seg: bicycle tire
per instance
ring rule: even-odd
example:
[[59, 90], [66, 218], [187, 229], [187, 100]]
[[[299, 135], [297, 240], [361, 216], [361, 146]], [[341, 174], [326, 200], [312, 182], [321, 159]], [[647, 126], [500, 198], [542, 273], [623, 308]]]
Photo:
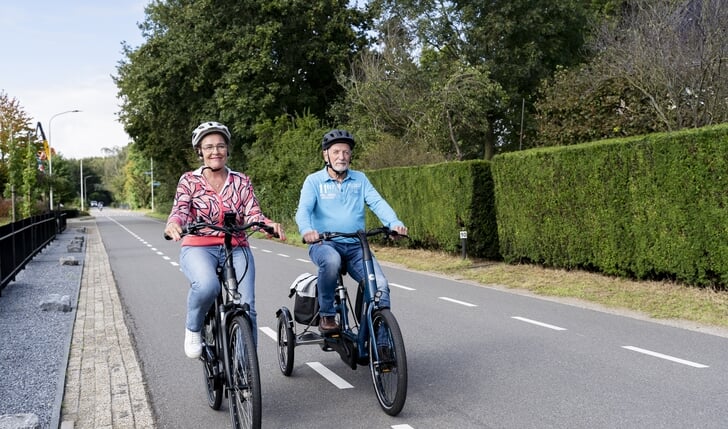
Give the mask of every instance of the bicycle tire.
[[205, 322], [202, 329], [203, 341], [204, 346], [202, 359], [203, 365], [203, 375], [207, 394], [208, 404], [213, 410], [219, 410], [221, 406], [223, 397], [223, 382], [221, 374], [219, 370], [220, 361], [217, 357], [217, 343], [215, 337], [217, 329], [214, 311], [211, 311], [206, 315]]
[[[404, 406], [406, 400], [408, 380], [406, 353], [403, 338], [397, 320], [389, 309], [380, 309], [373, 312], [372, 317], [373, 330], [369, 344], [369, 354], [370, 358], [369, 365], [373, 383], [379, 404], [386, 414], [393, 416], [399, 414]], [[378, 347], [379, 360], [376, 360], [374, 347]], [[383, 352], [383, 346], [387, 348], [388, 352]]]
[[237, 429], [259, 429], [261, 425], [262, 404], [261, 397], [261, 384], [257, 354], [250, 323], [246, 317], [239, 315], [233, 317], [230, 324], [228, 340], [230, 363], [229, 367], [231, 372], [230, 379], [232, 383], [228, 394], [230, 414], [233, 427]]
[[278, 327], [277, 331], [278, 345], [278, 357], [279, 367], [284, 376], [289, 376], [292, 374], [295, 350], [295, 335], [291, 326], [290, 316], [287, 309], [282, 308], [278, 316]]

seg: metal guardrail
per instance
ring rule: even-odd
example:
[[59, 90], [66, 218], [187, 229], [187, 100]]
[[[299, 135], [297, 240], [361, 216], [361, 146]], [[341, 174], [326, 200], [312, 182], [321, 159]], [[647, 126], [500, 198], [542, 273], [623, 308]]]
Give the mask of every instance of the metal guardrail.
[[67, 213], [58, 211], [34, 216], [6, 225], [0, 226], [0, 293], [10, 282], [14, 281], [16, 276], [35, 255], [56, 238], [56, 234], [63, 232], [66, 228]]

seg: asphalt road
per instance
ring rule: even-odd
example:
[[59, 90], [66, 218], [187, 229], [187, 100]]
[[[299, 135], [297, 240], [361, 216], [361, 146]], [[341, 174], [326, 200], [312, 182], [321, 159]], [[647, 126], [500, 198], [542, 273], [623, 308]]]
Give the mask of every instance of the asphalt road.
[[[727, 428], [728, 417], [728, 338], [504, 291], [446, 279], [442, 277], [384, 266], [392, 287], [392, 305], [403, 332], [408, 355], [409, 389], [406, 405], [398, 417], [391, 417], [380, 411], [366, 366], [353, 371], [334, 354], [321, 351], [317, 346], [297, 346], [293, 376], [284, 377], [277, 366], [275, 335], [276, 325], [275, 311], [282, 306], [293, 306], [286, 293], [291, 282], [299, 273], [314, 270], [304, 249], [269, 240], [254, 240], [259, 331], [259, 356], [263, 386], [263, 426], [269, 428], [380, 428], [407, 429], [442, 428]], [[228, 407], [213, 412], [205, 401], [201, 363], [186, 358], [182, 349], [187, 283], [177, 264], [179, 244], [162, 240], [162, 222], [127, 212], [106, 209], [96, 217], [121, 296], [151, 398], [158, 428], [229, 427]], [[343, 386], [313, 370], [309, 363], [318, 362], [345, 382]]]

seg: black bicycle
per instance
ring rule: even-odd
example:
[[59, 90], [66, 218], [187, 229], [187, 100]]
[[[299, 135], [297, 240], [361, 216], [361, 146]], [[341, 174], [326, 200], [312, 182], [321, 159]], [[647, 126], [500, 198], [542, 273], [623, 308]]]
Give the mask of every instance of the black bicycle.
[[[224, 394], [229, 400], [229, 409], [233, 427], [237, 429], [250, 428], [260, 428], [262, 414], [261, 385], [257, 353], [253, 335], [249, 304], [240, 302], [241, 297], [237, 290], [239, 282], [233, 263], [233, 237], [236, 232], [246, 231], [256, 227], [272, 235], [274, 229], [261, 222], [253, 222], [242, 225], [235, 225], [236, 213], [225, 213], [223, 226], [201, 222], [196, 222], [183, 227], [182, 235], [195, 234], [204, 229], [219, 231], [225, 233], [225, 263], [217, 271], [221, 287], [214, 305], [207, 312], [202, 330], [203, 351], [200, 358], [203, 363], [205, 387], [209, 406], [216, 411], [220, 408]], [[166, 239], [172, 238], [165, 234]]]
[[[347, 290], [343, 283], [343, 276], [346, 272], [340, 272], [335, 298], [335, 307], [341, 331], [333, 334], [321, 334], [310, 329], [317, 323], [318, 317], [313, 318], [311, 322], [304, 325], [302, 332], [296, 334], [296, 322], [288, 308], [282, 307], [277, 311], [278, 323], [278, 357], [280, 369], [285, 376], [290, 376], [293, 370], [294, 350], [297, 345], [318, 344], [325, 351], [336, 351], [344, 362], [354, 370], [359, 365], [368, 365], [379, 404], [385, 413], [394, 416], [401, 411], [405, 403], [407, 392], [407, 362], [404, 341], [397, 321], [389, 308], [379, 308], [380, 291], [378, 292], [371, 251], [367, 237], [382, 234], [389, 236], [399, 236], [397, 232], [385, 227], [352, 233], [330, 232], [321, 233], [319, 240], [331, 240], [338, 237], [358, 238], [363, 251], [364, 279], [358, 286], [355, 304], [351, 303]], [[349, 313], [354, 315], [350, 322]]]

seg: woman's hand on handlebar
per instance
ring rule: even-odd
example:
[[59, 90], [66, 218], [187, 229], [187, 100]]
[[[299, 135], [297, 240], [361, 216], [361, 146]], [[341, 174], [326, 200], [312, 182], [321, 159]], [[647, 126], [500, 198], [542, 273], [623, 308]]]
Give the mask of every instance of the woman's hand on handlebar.
[[164, 232], [165, 238], [168, 237], [175, 241], [179, 241], [182, 235], [182, 231], [183, 231], [181, 226], [173, 222], [169, 222], [165, 227]]
[[273, 234], [271, 234], [266, 231], [265, 231], [268, 236], [268, 238], [273, 237], [275, 237], [282, 241], [286, 241], [286, 236], [283, 228], [281, 224], [279, 223], [271, 223], [266, 226], [273, 228]]

